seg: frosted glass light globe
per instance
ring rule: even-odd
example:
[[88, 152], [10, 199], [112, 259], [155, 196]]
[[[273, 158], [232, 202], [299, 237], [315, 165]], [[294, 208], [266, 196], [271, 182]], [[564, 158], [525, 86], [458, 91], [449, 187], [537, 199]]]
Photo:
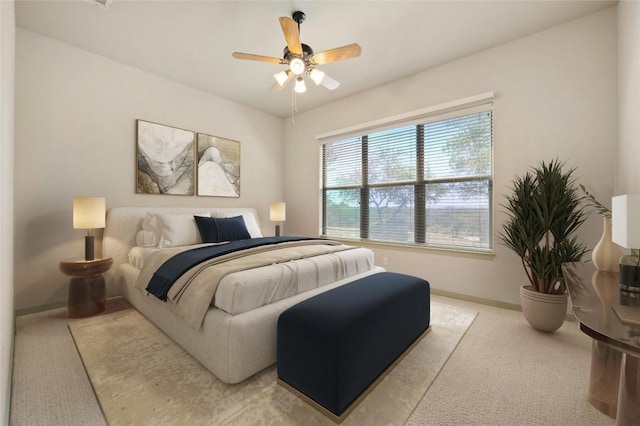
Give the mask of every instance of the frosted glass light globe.
[[294, 59], [290, 61], [289, 66], [291, 70], [295, 75], [299, 75], [303, 73], [305, 69], [305, 65], [303, 60], [299, 58], [294, 58]]

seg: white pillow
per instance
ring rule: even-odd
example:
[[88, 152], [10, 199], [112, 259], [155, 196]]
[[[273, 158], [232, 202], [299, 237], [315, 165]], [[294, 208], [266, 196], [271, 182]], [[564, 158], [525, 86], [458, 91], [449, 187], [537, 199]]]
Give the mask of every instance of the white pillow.
[[136, 245], [140, 247], [157, 247], [159, 242], [159, 237], [156, 237], [155, 233], [151, 231], [140, 230], [136, 235]]
[[195, 221], [193, 217], [194, 215], [206, 217], [210, 217], [210, 212], [186, 214], [157, 214], [158, 219], [162, 224], [162, 229], [158, 245], [160, 247], [171, 247], [198, 244], [203, 242]]
[[142, 247], [157, 247], [159, 243], [162, 230], [162, 224], [158, 219], [156, 214], [147, 213], [143, 219], [142, 228], [143, 229], [136, 234], [136, 245]]
[[252, 212], [249, 212], [245, 210], [237, 209], [239, 210], [234, 210], [214, 211], [212, 217], [219, 218], [228, 218], [237, 216], [242, 214], [247, 230], [252, 238], [258, 238], [263, 237], [259, 226], [257, 220]]

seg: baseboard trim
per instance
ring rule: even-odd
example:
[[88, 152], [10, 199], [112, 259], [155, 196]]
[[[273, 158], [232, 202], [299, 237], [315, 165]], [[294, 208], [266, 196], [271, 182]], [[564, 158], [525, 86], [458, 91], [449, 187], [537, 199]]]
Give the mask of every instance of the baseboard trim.
[[[18, 310], [14, 312], [15, 317], [38, 313], [50, 310], [56, 309], [63, 308], [67, 306], [67, 302], [66, 301], [62, 302], [58, 302], [40, 306]], [[123, 297], [118, 295], [116, 296], [107, 297], [107, 303], [109, 300], [122, 298]]]
[[37, 313], [59, 308], [66, 307], [66, 301], [64, 302], [58, 302], [45, 305], [17, 310], [15, 312], [16, 317]]
[[[522, 312], [521, 306], [520, 305], [484, 298], [437, 289], [431, 288], [431, 293], [437, 295], [481, 304], [496, 307], [515, 311]], [[575, 322], [576, 320], [574, 315], [569, 313], [565, 316], [565, 320]]]

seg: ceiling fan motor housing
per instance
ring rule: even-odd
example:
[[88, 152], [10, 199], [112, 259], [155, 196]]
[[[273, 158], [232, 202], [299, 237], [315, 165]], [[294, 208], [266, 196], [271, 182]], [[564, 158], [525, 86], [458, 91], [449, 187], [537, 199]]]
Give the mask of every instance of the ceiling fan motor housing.
[[[303, 53], [301, 58], [308, 66], [310, 56], [312, 56], [314, 52], [313, 51], [311, 47], [303, 43], [301, 43]], [[283, 51], [283, 58], [288, 61], [298, 56], [291, 53], [288, 47], [285, 46], [284, 50]]]

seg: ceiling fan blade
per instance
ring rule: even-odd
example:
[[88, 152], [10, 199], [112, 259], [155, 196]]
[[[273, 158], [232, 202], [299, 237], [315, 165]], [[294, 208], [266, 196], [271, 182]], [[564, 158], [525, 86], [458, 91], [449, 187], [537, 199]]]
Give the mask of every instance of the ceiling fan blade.
[[233, 52], [232, 55], [235, 59], [249, 60], [265, 62], [280, 64], [286, 64], [285, 60], [280, 58], [264, 56], [238, 52]]
[[320, 83], [323, 86], [330, 90], [333, 90], [337, 88], [340, 84], [339, 82], [334, 79], [330, 77], [325, 73]]
[[279, 91], [283, 89], [293, 77], [295, 75], [289, 70], [284, 71], [287, 75], [287, 76], [286, 80], [280, 85], [277, 80], [270, 89], [273, 91]]
[[287, 46], [290, 52], [295, 55], [299, 56], [303, 53], [299, 35], [298, 25], [295, 21], [290, 18], [286, 17], [280, 17], [279, 19]]
[[312, 64], [317, 65], [344, 60], [360, 56], [361, 52], [361, 47], [356, 43], [351, 44], [336, 48], [313, 54], [309, 60]]

